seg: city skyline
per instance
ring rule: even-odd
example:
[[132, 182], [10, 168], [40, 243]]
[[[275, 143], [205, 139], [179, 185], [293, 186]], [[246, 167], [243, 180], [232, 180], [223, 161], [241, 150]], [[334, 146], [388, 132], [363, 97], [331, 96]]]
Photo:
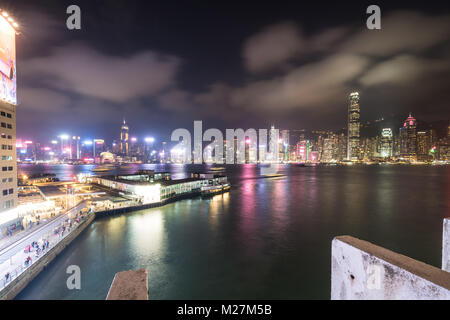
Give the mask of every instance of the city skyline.
[[[279, 162], [322, 162], [326, 163], [347, 161], [398, 160], [415, 161], [450, 160], [450, 123], [443, 121], [430, 125], [417, 120], [409, 113], [408, 117], [398, 125], [387, 126], [382, 118], [362, 125], [360, 121], [361, 108], [359, 102], [359, 93], [354, 92], [349, 95], [348, 125], [346, 130], [333, 131], [329, 130], [310, 130], [300, 129], [294, 130], [278, 128], [279, 132]], [[45, 142], [29, 140], [18, 137], [16, 145], [18, 160], [27, 162], [34, 161], [67, 161], [80, 160], [86, 162], [103, 162], [102, 152], [108, 161], [138, 161], [151, 163], [180, 161], [174, 159], [171, 154], [178, 142], [169, 139], [156, 140], [154, 136], [148, 135], [143, 137], [134, 135], [124, 117], [117, 138], [108, 140], [101, 137], [89, 138], [63, 133], [53, 140]], [[264, 162], [265, 155], [268, 151], [267, 144], [261, 151], [261, 136], [255, 144], [259, 143], [259, 151], [251, 156], [251, 145], [249, 136], [244, 136], [245, 163]], [[205, 162], [214, 162], [211, 157], [217, 150], [209, 152], [209, 160], [202, 159]], [[236, 141], [233, 153], [237, 153]], [[224, 154], [227, 147], [224, 139]], [[204, 140], [202, 148], [208, 145]]]

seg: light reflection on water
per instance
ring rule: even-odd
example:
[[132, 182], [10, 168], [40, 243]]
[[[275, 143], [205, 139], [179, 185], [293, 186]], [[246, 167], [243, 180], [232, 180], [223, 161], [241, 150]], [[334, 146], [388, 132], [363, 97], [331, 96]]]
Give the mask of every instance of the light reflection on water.
[[[225, 166], [233, 187], [231, 192], [208, 199], [199, 198], [180, 201], [158, 208], [97, 220], [68, 247], [19, 295], [18, 299], [104, 299], [115, 273], [123, 270], [145, 268], [149, 271], [149, 290], [151, 299], [270, 299], [289, 298], [328, 299], [330, 287], [330, 255], [332, 238], [337, 235], [350, 234], [440, 267], [442, 219], [449, 214], [450, 167], [317, 167], [313, 168], [281, 166], [282, 178], [258, 179], [258, 169], [255, 165]], [[61, 179], [69, 179], [74, 174], [91, 170], [88, 166], [27, 166], [19, 166], [20, 171], [29, 174], [33, 172], [55, 172]], [[204, 166], [160, 165], [134, 165], [119, 172], [130, 173], [140, 168], [170, 171], [176, 179], [186, 177], [191, 172], [204, 170]], [[65, 268], [72, 264], [80, 265], [82, 273], [82, 291], [67, 290]]]

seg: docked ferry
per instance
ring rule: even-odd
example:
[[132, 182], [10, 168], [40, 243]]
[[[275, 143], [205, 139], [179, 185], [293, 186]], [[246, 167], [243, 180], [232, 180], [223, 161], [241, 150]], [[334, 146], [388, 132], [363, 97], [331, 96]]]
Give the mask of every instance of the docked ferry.
[[231, 187], [232, 186], [228, 183], [225, 183], [216, 185], [202, 186], [201, 189], [201, 196], [203, 197], [207, 197], [211, 196], [225, 192], [229, 191], [229, 190]]

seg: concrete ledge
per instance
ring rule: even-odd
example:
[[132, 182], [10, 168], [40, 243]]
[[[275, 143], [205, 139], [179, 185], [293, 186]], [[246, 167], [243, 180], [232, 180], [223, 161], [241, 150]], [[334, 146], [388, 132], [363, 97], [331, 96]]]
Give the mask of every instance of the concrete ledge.
[[450, 273], [416, 260], [370, 243], [350, 236], [338, 236], [332, 242], [332, 278], [331, 299], [338, 300], [369, 299], [404, 299], [409, 300], [450, 299]]
[[448, 272], [450, 272], [450, 218], [445, 218], [443, 224], [443, 239], [442, 260], [442, 269]]
[[7, 300], [12, 299], [24, 289], [46, 266], [61, 252], [95, 219], [95, 215], [93, 213], [88, 219], [83, 221], [76, 229], [71, 232], [63, 239], [50, 250], [42, 257], [28, 268], [21, 274], [10, 283], [4, 289], [0, 291], [0, 300]]
[[141, 269], [136, 271], [132, 270], [116, 273], [108, 293], [106, 300], [148, 300], [148, 274], [145, 269]]

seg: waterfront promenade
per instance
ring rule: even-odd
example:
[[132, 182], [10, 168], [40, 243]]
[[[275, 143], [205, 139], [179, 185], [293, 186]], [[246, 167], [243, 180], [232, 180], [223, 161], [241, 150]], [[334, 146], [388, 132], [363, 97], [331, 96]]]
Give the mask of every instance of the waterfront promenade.
[[33, 264], [37, 262], [47, 252], [77, 227], [78, 223], [85, 219], [87, 215], [81, 215], [80, 212], [89, 205], [84, 201], [48, 223], [24, 235], [20, 238], [0, 250], [0, 291]]

